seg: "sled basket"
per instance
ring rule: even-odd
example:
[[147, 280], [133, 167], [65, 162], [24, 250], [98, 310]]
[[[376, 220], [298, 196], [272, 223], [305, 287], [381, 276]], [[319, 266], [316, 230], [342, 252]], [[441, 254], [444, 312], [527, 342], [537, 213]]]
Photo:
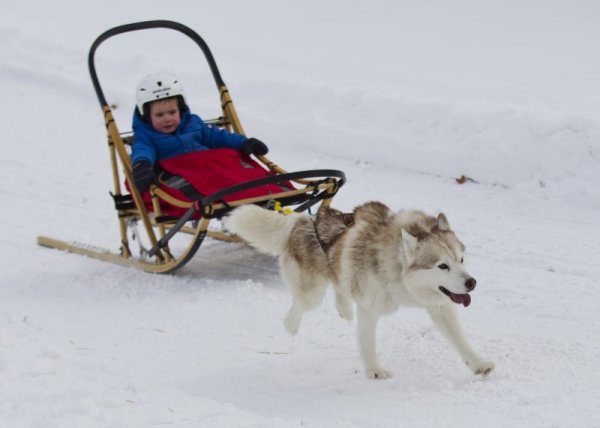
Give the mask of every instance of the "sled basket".
[[[158, 20], [121, 25], [102, 33], [93, 43], [89, 51], [88, 64], [91, 80], [104, 116], [113, 182], [112, 195], [119, 227], [120, 247], [117, 253], [91, 246], [66, 242], [42, 236], [37, 238], [40, 245], [59, 249], [156, 273], [170, 273], [185, 265], [196, 253], [206, 236], [227, 241], [240, 241], [237, 237], [219, 228], [209, 227], [212, 221], [219, 219], [239, 205], [256, 204], [276, 210], [302, 212], [317, 204], [328, 205], [345, 181], [345, 173], [332, 169], [287, 172], [264, 156], [247, 156], [226, 148], [192, 153], [160, 162], [159, 183], [151, 185], [148, 192], [140, 193], [134, 185], [130, 148], [134, 135], [119, 132], [110, 104], [106, 100], [95, 68], [95, 53], [102, 43], [113, 36], [134, 31], [162, 28], [174, 30], [192, 39], [201, 50], [209, 66], [220, 96], [221, 116], [205, 122], [239, 134], [245, 134], [230, 95], [208, 46], [198, 34], [184, 25], [172, 21]], [[130, 249], [135, 240], [139, 247], [137, 255]], [[138, 233], [138, 224], [143, 231]]]

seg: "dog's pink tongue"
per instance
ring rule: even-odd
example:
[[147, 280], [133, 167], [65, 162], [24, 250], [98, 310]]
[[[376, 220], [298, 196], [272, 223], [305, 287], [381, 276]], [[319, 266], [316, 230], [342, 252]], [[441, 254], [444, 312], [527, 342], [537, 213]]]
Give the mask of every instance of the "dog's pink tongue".
[[462, 301], [460, 302], [462, 303], [464, 307], [468, 307], [470, 305], [471, 301], [471, 296], [468, 294], [462, 294], [464, 295], [460, 295]]
[[458, 294], [452, 293], [451, 297], [454, 302], [460, 304], [461, 304], [465, 307], [469, 306], [471, 302], [471, 296], [468, 294]]

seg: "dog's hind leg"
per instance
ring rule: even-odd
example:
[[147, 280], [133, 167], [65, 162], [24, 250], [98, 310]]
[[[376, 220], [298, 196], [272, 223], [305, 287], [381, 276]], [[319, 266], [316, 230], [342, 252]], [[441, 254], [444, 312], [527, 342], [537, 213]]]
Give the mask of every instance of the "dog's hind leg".
[[354, 316], [353, 301], [349, 292], [344, 289], [343, 284], [339, 282], [339, 279], [334, 276], [332, 279], [332, 283], [335, 294], [335, 302], [337, 311], [341, 318], [348, 321], [352, 321]]
[[450, 305], [445, 305], [426, 308], [435, 324], [455, 348], [461, 356], [466, 364], [474, 374], [483, 375], [487, 375], [494, 369], [495, 365], [493, 362], [487, 361], [478, 355], [471, 347], [463, 333], [461, 326], [454, 307]]
[[351, 298], [346, 295], [343, 291], [339, 291], [336, 285], [335, 293], [335, 297], [336, 307], [339, 314], [341, 318], [352, 322], [353, 316], [353, 309], [352, 302]]
[[286, 330], [290, 335], [294, 335], [298, 333], [300, 325], [304, 312], [298, 303], [294, 300], [287, 314], [284, 319], [284, 325]]
[[358, 339], [360, 351], [367, 377], [373, 379], [385, 379], [389, 378], [393, 375], [386, 370], [379, 364], [376, 353], [376, 329], [378, 316], [358, 305], [357, 310]]
[[288, 258], [281, 258], [280, 263], [282, 276], [293, 296], [293, 302], [284, 320], [284, 325], [289, 334], [296, 335], [299, 330], [303, 314], [317, 307], [323, 301], [328, 283], [328, 280], [319, 275], [302, 269], [295, 260]]
[[321, 281], [317, 278], [314, 278], [313, 283], [314, 285], [308, 293], [294, 293], [292, 305], [289, 310], [284, 320], [284, 325], [289, 334], [294, 335], [299, 331], [300, 324], [304, 313], [316, 308], [322, 301], [324, 297], [327, 285], [327, 281]]

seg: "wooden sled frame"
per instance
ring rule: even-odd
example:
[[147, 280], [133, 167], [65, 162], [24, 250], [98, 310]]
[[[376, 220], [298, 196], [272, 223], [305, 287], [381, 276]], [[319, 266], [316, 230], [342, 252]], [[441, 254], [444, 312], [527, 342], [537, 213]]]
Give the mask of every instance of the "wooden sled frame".
[[[240, 241], [237, 237], [220, 230], [208, 230], [211, 220], [218, 218], [237, 206], [250, 203], [273, 207], [295, 206], [294, 211], [301, 212], [318, 203], [329, 205], [333, 197], [345, 181], [344, 173], [337, 170], [316, 170], [288, 173], [264, 156], [256, 156], [259, 162], [274, 175], [227, 188], [194, 201], [176, 199], [156, 186], [151, 185], [153, 212], [148, 211], [140, 193], [135, 186], [131, 186], [130, 194], [123, 194], [121, 170], [128, 183], [133, 183], [132, 165], [127, 146], [131, 141], [131, 137], [120, 133], [102, 89], [97, 75], [94, 60], [95, 53], [100, 44], [112, 36], [133, 31], [160, 28], [175, 30], [191, 38], [201, 49], [208, 63], [220, 95], [222, 116], [208, 122], [240, 134], [245, 134], [228, 91], [208, 46], [198, 34], [186, 26], [173, 21], [157, 20], [129, 24], [116, 27], [101, 34], [91, 46], [88, 58], [89, 71], [105, 120], [114, 187], [113, 192], [118, 218], [121, 240], [119, 253], [87, 245], [66, 242], [42, 236], [38, 236], [38, 244], [155, 273], [171, 273], [183, 266], [193, 257], [206, 236], [227, 241]], [[255, 187], [283, 181], [295, 182], [297, 188], [277, 194], [251, 198], [225, 203], [222, 197]], [[150, 247], [149, 251], [141, 248], [139, 256], [135, 257], [130, 249], [131, 226], [135, 226], [139, 221], [142, 225]], [[160, 200], [184, 209], [188, 209], [180, 219], [162, 220]], [[174, 237], [185, 233], [189, 238], [181, 251], [177, 255], [172, 252], [169, 244]], [[199, 211], [202, 217], [197, 220]]]

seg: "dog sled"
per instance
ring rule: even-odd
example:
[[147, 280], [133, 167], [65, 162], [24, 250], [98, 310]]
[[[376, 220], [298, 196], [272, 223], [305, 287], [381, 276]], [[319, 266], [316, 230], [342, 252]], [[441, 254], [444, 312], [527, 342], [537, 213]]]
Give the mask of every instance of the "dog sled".
[[[228, 163], [227, 159], [235, 156], [230, 152], [218, 153], [220, 149], [207, 151], [209, 157], [217, 157], [225, 165], [209, 168], [209, 177], [202, 181], [212, 184], [209, 189], [199, 189], [189, 183], [185, 176], [178, 175], [182, 163], [174, 162], [176, 166], [160, 164], [164, 170], [159, 176], [160, 182], [152, 184], [148, 192], [140, 193], [134, 184], [130, 153], [134, 135], [120, 132], [102, 88], [95, 68], [95, 54], [99, 46], [109, 38], [128, 32], [160, 28], [174, 30], [190, 38], [201, 50], [208, 64], [220, 95], [221, 116], [204, 122], [244, 135], [244, 131], [229, 93], [210, 50], [204, 40], [193, 30], [176, 22], [160, 20], [134, 23], [115, 27], [104, 32], [93, 42], [88, 55], [89, 72], [105, 121], [109, 156], [113, 181], [112, 197], [116, 214], [120, 238], [118, 252], [90, 245], [38, 236], [38, 245], [57, 249], [154, 273], [172, 273], [186, 264], [196, 253], [206, 237], [227, 241], [241, 241], [238, 237], [222, 229], [220, 219], [237, 206], [248, 204], [254, 204], [275, 210], [303, 212], [318, 204], [328, 206], [345, 181], [344, 172], [332, 169], [325, 169], [288, 172], [263, 155], [237, 158]], [[250, 175], [245, 173], [232, 178], [231, 164], [243, 164], [241, 171], [253, 170]], [[228, 171], [230, 176], [224, 180], [219, 171]], [[197, 159], [183, 159], [183, 163], [197, 161]], [[210, 164], [210, 159], [202, 159]]]

